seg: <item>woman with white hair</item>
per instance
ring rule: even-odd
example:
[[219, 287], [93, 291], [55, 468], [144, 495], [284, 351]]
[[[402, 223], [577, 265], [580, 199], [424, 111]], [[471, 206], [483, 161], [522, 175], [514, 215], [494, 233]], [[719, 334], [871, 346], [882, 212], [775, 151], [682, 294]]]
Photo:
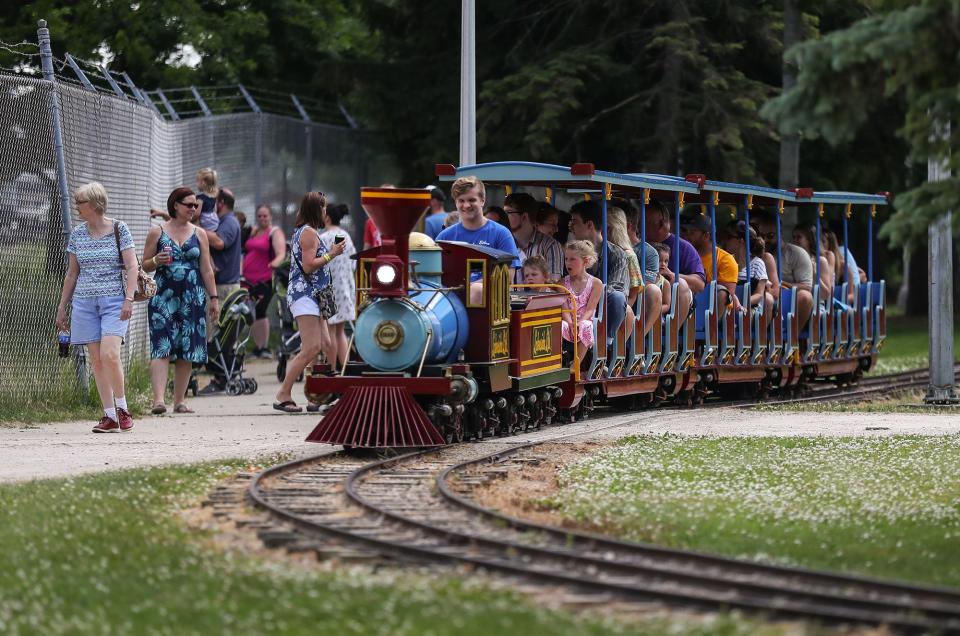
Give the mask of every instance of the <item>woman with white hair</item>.
[[[133, 310], [133, 297], [137, 287], [138, 269], [133, 238], [125, 223], [105, 216], [108, 201], [106, 189], [95, 181], [79, 187], [74, 194], [74, 204], [83, 223], [74, 227], [70, 235], [67, 249], [69, 260], [55, 322], [58, 329], [70, 331], [72, 345], [86, 345], [104, 412], [93, 432], [98, 433], [128, 431], [134, 428], [125, 397], [124, 372], [119, 351]], [[71, 318], [67, 319], [67, 303], [72, 303]]]

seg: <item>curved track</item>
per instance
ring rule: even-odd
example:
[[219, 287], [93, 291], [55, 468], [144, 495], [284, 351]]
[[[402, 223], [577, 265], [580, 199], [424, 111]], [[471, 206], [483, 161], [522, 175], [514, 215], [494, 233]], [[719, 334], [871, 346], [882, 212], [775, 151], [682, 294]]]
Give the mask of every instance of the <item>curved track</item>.
[[[588, 594], [600, 601], [647, 603], [651, 601], [709, 609], [724, 607], [756, 611], [783, 617], [812, 619], [832, 624], [843, 623], [886, 625], [901, 633], [960, 632], [960, 591], [949, 590], [803, 569], [766, 565], [692, 552], [631, 543], [537, 525], [480, 507], [470, 498], [474, 486], [534, 460], [538, 444], [582, 436], [624, 424], [605, 424], [600, 420], [529, 433], [524, 436], [410, 453], [378, 461], [342, 453], [300, 460], [266, 470], [252, 481], [247, 493], [251, 502], [299, 529], [279, 542], [320, 544], [332, 537], [370, 553], [406, 561], [468, 565], [563, 589], [568, 594]], [[889, 391], [891, 381], [901, 389], [910, 374], [897, 374], [869, 380], [871, 391]], [[657, 417], [656, 410], [637, 417]]]

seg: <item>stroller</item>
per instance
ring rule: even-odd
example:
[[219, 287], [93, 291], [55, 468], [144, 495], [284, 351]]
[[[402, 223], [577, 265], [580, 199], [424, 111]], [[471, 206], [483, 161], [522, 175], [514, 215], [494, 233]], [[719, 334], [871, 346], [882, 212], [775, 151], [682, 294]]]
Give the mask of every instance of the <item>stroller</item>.
[[243, 288], [229, 294], [224, 301], [216, 324], [212, 325], [213, 336], [208, 343], [208, 358], [206, 369], [220, 386], [224, 387], [228, 395], [254, 394], [258, 387], [256, 379], [243, 377], [243, 363], [254, 315], [248, 291]]
[[[272, 282], [275, 294], [278, 300], [277, 304], [280, 323], [280, 341], [277, 353], [277, 365], [276, 374], [278, 381], [284, 382], [288, 360], [296, 355], [299, 351], [301, 346], [300, 335], [294, 318], [290, 310], [287, 293], [290, 263], [289, 257], [274, 269]], [[288, 246], [287, 254], [291, 253]]]

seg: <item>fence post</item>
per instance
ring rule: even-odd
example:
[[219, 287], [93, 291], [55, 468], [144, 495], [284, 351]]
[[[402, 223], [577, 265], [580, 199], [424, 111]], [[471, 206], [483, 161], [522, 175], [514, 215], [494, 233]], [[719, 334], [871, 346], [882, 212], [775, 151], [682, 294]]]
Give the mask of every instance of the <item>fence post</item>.
[[[50, 41], [50, 34], [45, 20], [39, 20], [37, 33], [44, 79], [50, 82], [51, 89], [49, 106], [51, 113], [53, 139], [60, 203], [62, 229], [62, 244], [58, 246], [49, 245], [48, 250], [57, 247], [62, 249], [66, 246], [72, 227], [70, 212], [71, 200], [66, 168], [65, 151], [63, 141], [61, 105], [59, 99], [59, 92], [53, 65], [53, 56]], [[77, 385], [85, 392], [89, 392], [89, 377], [85, 346], [73, 347]]]
[[263, 116], [261, 108], [242, 84], [238, 84], [238, 88], [252, 110], [255, 114], [255, 136], [254, 159], [255, 181], [254, 204], [256, 206], [260, 205], [263, 201], [263, 165], [262, 167], [263, 155], [262, 149], [263, 143]]
[[313, 128], [312, 121], [308, 114], [295, 94], [291, 94], [290, 96], [304, 123], [305, 141], [305, 191], [309, 192], [313, 190]]
[[[960, 403], [955, 387], [953, 332], [953, 268], [951, 210], [947, 210], [930, 224], [928, 229], [929, 245], [928, 261], [929, 275], [929, 368], [930, 379], [924, 402], [928, 404], [956, 404]], [[937, 182], [949, 179], [952, 174], [946, 161], [928, 159], [928, 181]], [[937, 135], [944, 136], [950, 132], [948, 126], [942, 126], [943, 130], [938, 130]]]
[[66, 167], [65, 152], [63, 142], [61, 109], [58, 90], [53, 65], [53, 57], [50, 42], [50, 34], [45, 20], [38, 20], [38, 39], [40, 51], [42, 71], [45, 79], [51, 83], [50, 106], [53, 130], [53, 140], [57, 169], [57, 174], [60, 197], [61, 220], [63, 226], [64, 246], [71, 231], [70, 203], [71, 203]]

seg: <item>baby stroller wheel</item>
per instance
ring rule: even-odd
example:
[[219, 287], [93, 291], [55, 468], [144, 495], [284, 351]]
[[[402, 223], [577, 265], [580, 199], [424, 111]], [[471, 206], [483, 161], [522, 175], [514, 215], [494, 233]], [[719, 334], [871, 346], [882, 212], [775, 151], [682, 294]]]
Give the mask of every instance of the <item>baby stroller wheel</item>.
[[246, 378], [242, 380], [245, 394], [254, 394], [258, 388], [258, 384], [256, 380], [252, 378]]
[[238, 396], [242, 394], [244, 389], [242, 382], [238, 380], [229, 380], [226, 386], [226, 391], [228, 395], [233, 396]]
[[188, 389], [194, 398], [198, 395], [199, 386], [196, 376], [191, 376], [190, 380], [188, 384]]
[[285, 379], [287, 363], [287, 356], [281, 353], [278, 357], [277, 365], [276, 374], [278, 381], [282, 383]]

